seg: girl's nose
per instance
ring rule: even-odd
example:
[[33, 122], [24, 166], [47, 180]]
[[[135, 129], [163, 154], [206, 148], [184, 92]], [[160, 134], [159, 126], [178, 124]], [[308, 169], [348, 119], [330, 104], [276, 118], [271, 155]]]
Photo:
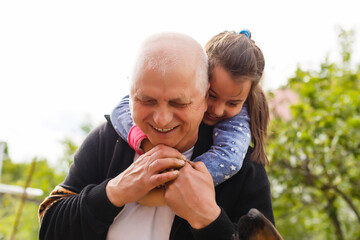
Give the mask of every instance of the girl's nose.
[[216, 116], [217, 117], [222, 117], [224, 115], [225, 109], [225, 104], [217, 102], [213, 104], [212, 105], [212, 114]]

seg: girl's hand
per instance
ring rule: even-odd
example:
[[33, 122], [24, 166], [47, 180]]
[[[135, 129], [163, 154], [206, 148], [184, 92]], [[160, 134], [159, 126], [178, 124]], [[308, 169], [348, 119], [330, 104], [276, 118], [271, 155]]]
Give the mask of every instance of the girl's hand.
[[156, 188], [151, 191], [141, 199], [137, 202], [140, 204], [145, 206], [149, 206], [153, 207], [162, 206], [166, 205], [164, 198], [164, 192], [163, 188], [159, 188], [161, 187], [157, 188]]

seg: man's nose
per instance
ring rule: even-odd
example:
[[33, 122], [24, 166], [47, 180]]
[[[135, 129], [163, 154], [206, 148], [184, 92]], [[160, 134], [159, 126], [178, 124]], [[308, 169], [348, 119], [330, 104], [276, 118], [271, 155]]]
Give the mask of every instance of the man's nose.
[[172, 121], [173, 117], [173, 114], [169, 108], [163, 106], [156, 109], [153, 116], [154, 120], [154, 121], [157, 126], [154, 126], [159, 128], [172, 127], [168, 125]]

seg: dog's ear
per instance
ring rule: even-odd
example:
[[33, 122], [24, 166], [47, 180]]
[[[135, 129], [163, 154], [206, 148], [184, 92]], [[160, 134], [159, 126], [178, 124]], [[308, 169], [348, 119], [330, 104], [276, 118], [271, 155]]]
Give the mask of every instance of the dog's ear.
[[254, 238], [252, 237], [258, 234], [258, 233], [263, 231], [265, 223], [262, 219], [258, 214], [259, 210], [258, 212], [256, 209], [251, 209], [248, 213], [240, 218], [238, 224], [238, 229], [239, 239], [242, 240], [250, 240]]
[[251, 209], [248, 213], [240, 218], [238, 224], [238, 239], [241, 240], [283, 240], [283, 239], [274, 226], [263, 214], [256, 209]]

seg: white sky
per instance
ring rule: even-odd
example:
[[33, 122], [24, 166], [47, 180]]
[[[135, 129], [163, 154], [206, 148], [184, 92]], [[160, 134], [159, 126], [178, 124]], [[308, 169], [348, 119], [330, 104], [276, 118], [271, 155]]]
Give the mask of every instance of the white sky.
[[[308, 0], [284, 1], [280, 0], [222, 1], [202, 0], [162, 1], [140, 0], [116, 1], [75, 1], [1, 0], [0, 5], [0, 141], [8, 142], [11, 159], [15, 161], [29, 161], [35, 156], [48, 158], [51, 162], [60, 157], [63, 151], [60, 142], [66, 136], [78, 138], [80, 125], [88, 119], [96, 123], [103, 121], [103, 115], [108, 114], [117, 103], [128, 91], [127, 78], [133, 57], [140, 42], [148, 35], [163, 31], [175, 31], [189, 34], [203, 45], [214, 35], [225, 30], [239, 30], [246, 28], [251, 30], [253, 38], [263, 51], [266, 59], [264, 87], [274, 89], [285, 83], [287, 79], [293, 75], [297, 65], [307, 69], [316, 69], [328, 54], [332, 60], [338, 55], [336, 26], [357, 31], [356, 40], [359, 44], [360, 20], [360, 2], [356, 0]], [[355, 62], [360, 63], [359, 46], [355, 46]]]

